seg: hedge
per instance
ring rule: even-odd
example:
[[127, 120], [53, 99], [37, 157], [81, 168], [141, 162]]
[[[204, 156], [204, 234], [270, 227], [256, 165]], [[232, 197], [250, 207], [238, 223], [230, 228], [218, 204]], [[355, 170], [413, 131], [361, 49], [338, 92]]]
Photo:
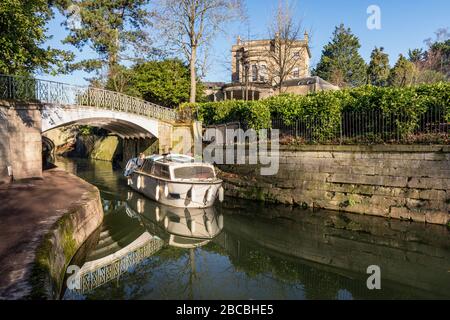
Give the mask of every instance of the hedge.
[[366, 86], [350, 89], [313, 93], [307, 95], [283, 94], [256, 101], [246, 101], [232, 100], [192, 104], [185, 104], [180, 106], [180, 111], [192, 110], [197, 113], [198, 119], [203, 121], [205, 125], [211, 125], [237, 121], [245, 123], [250, 127], [255, 129], [271, 127], [271, 118], [281, 118], [285, 125], [290, 125], [293, 121], [300, 120], [307, 121], [313, 119], [320, 119], [320, 123], [323, 133], [335, 131], [340, 124], [342, 112], [355, 111], [363, 112], [382, 111], [383, 116], [401, 116], [408, 121], [402, 124], [406, 131], [410, 130], [416, 126], [421, 115], [431, 110], [440, 110], [445, 116], [446, 120], [450, 123], [450, 82], [442, 82], [434, 84], [409, 87], [384, 87]]

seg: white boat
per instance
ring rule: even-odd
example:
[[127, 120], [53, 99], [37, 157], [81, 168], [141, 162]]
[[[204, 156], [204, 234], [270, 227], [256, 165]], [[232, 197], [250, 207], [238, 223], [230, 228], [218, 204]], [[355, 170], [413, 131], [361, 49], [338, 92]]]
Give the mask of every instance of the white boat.
[[205, 208], [213, 205], [217, 197], [223, 201], [223, 195], [222, 180], [217, 178], [214, 166], [210, 164], [201, 162], [195, 162], [194, 158], [185, 155], [177, 154], [170, 154], [166, 155], [154, 155], [146, 157], [140, 165], [136, 159], [131, 159], [127, 165], [125, 174], [128, 178], [128, 184], [135, 190], [156, 201], [169, 206], [188, 208]]

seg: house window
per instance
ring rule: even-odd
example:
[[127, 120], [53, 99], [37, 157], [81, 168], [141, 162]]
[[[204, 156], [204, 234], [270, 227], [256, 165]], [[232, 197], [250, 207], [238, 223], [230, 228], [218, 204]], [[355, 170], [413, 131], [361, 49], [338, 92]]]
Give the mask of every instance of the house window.
[[299, 78], [300, 74], [299, 76], [299, 68], [294, 68], [293, 71], [293, 77], [295, 78]]
[[256, 65], [252, 65], [252, 80], [253, 82], [258, 81], [258, 69]]
[[267, 67], [265, 65], [261, 65], [260, 68], [259, 77], [261, 82], [262, 82], [266, 81], [267, 71]]

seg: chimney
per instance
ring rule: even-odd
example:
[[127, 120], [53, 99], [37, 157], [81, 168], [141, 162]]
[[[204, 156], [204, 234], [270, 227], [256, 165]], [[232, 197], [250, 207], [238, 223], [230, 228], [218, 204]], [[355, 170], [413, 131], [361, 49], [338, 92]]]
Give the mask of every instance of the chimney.
[[241, 44], [241, 40], [240, 35], [238, 35], [237, 40], [237, 45], [240, 45]]
[[309, 40], [309, 36], [307, 31], [305, 31], [304, 35], [304, 39], [307, 43]]

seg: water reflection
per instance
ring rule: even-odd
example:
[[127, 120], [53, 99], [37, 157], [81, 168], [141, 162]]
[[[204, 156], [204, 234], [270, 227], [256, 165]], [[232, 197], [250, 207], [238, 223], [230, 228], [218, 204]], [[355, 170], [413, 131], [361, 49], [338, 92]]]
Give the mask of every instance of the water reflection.
[[[230, 199], [218, 208], [184, 210], [160, 205], [130, 190], [119, 172], [113, 172], [108, 163], [82, 160], [69, 163], [76, 174], [99, 187], [103, 200], [105, 216], [103, 225], [90, 239], [74, 259], [73, 263], [81, 266], [92, 273], [96, 265], [101, 271], [86, 281], [85, 291], [65, 290], [64, 299], [285, 299], [450, 298], [450, 234], [446, 227], [405, 222], [325, 211], [312, 212], [283, 206], [265, 206]], [[366, 267], [372, 264], [380, 265], [382, 274], [382, 290], [368, 290], [366, 286]]]
[[[156, 254], [166, 245], [186, 249], [193, 249], [207, 244], [220, 233], [223, 227], [223, 217], [216, 212], [215, 208], [195, 209], [185, 209], [169, 207], [149, 200], [136, 193], [129, 193], [127, 202], [103, 200], [103, 204], [106, 214], [99, 235], [95, 234], [97, 244], [86, 253], [83, 258], [76, 257], [77, 262], [83, 261], [79, 274], [79, 283], [75, 289], [66, 291], [66, 298], [79, 298], [112, 281], [117, 280], [125, 273], [133, 269], [146, 259]], [[191, 274], [195, 274], [195, 253], [191, 250], [189, 254], [192, 270]]]
[[220, 233], [223, 227], [223, 216], [217, 213], [215, 208], [211, 207], [202, 209], [192, 208], [178, 208], [166, 206], [147, 199], [136, 193], [130, 192], [126, 207], [126, 211], [138, 218], [151, 233], [157, 235], [166, 241], [169, 245], [181, 248], [194, 248], [205, 245]]

